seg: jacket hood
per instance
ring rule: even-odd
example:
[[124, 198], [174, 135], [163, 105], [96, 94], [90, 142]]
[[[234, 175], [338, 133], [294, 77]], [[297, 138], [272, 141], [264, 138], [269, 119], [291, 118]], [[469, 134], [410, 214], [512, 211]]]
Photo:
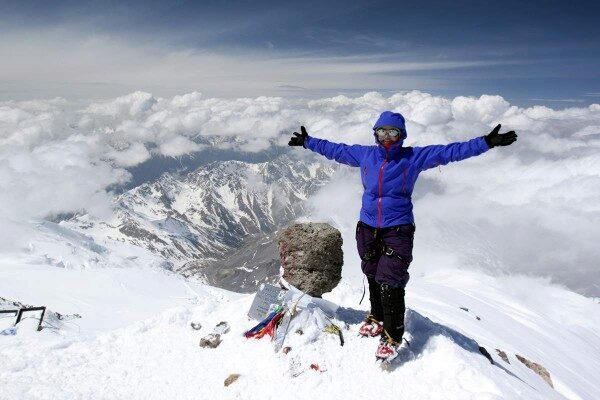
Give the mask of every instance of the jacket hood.
[[397, 142], [393, 143], [387, 151], [388, 155], [392, 155], [398, 152], [402, 147], [403, 143], [407, 136], [404, 117], [400, 113], [396, 113], [391, 111], [384, 111], [379, 117], [373, 127], [373, 133], [375, 141], [381, 154], [385, 157], [386, 150], [384, 146], [380, 143], [375, 131], [378, 127], [385, 126], [389, 126], [397, 128], [402, 131], [402, 136]]
[[379, 117], [373, 127], [374, 130], [382, 126], [391, 126], [400, 129], [406, 133], [405, 120], [403, 116], [399, 113], [397, 113], [390, 111], [384, 111]]

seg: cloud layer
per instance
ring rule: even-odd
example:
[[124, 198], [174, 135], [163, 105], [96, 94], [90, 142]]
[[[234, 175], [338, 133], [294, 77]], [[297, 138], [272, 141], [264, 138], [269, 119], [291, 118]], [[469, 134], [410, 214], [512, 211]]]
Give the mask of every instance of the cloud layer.
[[449, 77], [449, 73], [468, 72], [469, 79], [461, 80], [460, 86], [468, 85], [472, 88], [477, 77], [490, 76], [495, 68], [522, 67], [532, 62], [521, 57], [486, 57], [474, 59], [457, 53], [450, 57], [431, 56], [439, 51], [408, 50], [396, 51], [370, 46], [377, 53], [355, 51], [346, 55], [321, 49], [317, 51], [303, 51], [266, 47], [250, 48], [237, 45], [233, 48], [214, 46], [188, 46], [181, 44], [181, 38], [168, 40], [162, 35], [121, 36], [113, 33], [87, 32], [67, 25], [50, 28], [7, 30], [0, 27], [0, 53], [10, 55], [4, 58], [0, 75], [0, 99], [25, 99], [60, 96], [70, 99], [91, 98], [108, 98], [137, 90], [143, 90], [162, 96], [171, 96], [196, 87], [213, 96], [232, 98], [261, 95], [316, 97], [340, 93], [361, 93], [380, 88], [395, 90], [456, 90], [458, 76]]
[[[1, 241], [3, 250], [11, 250], [20, 244], [18, 227], [56, 214], [80, 211], [110, 213], [111, 189], [130, 179], [127, 169], [157, 156], [176, 157], [217, 148], [229, 148], [243, 152], [260, 152], [275, 146], [286, 147], [291, 133], [303, 123], [311, 135], [345, 143], [373, 144], [371, 125], [380, 112], [388, 109], [402, 112], [407, 119], [408, 145], [438, 144], [465, 140], [485, 134], [497, 123], [519, 132], [519, 141], [510, 147], [494, 149], [480, 157], [422, 173], [414, 194], [415, 216], [424, 242], [456, 253], [460, 264], [468, 264], [470, 259], [485, 264], [485, 254], [496, 253], [503, 265], [491, 267], [558, 277], [572, 287], [589, 290], [599, 278], [597, 270], [600, 253], [594, 241], [600, 234], [600, 105], [557, 110], [541, 106], [518, 108], [499, 96], [443, 98], [416, 91], [386, 96], [373, 91], [354, 98], [345, 96], [308, 100], [265, 97], [232, 99], [206, 98], [196, 92], [169, 98], [157, 98], [148, 93], [138, 92], [103, 102], [72, 102], [61, 99], [0, 103], [0, 176], [4, 185], [0, 198]], [[346, 186], [355, 208], [360, 206], [360, 181], [350, 169], [346, 180], [336, 187], [336, 193]], [[358, 213], [354, 214], [342, 218], [356, 220]], [[449, 235], [458, 238], [444, 242]]]

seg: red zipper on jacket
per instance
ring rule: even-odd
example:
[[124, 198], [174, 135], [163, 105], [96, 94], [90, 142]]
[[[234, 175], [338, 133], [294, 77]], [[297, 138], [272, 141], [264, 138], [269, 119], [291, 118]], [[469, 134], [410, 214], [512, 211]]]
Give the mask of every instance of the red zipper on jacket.
[[381, 218], [381, 210], [382, 190], [382, 182], [383, 170], [387, 161], [387, 148], [386, 150], [386, 158], [382, 164], [380, 168], [379, 175], [378, 183], [379, 187], [378, 208], [378, 215], [377, 226], [379, 229]]

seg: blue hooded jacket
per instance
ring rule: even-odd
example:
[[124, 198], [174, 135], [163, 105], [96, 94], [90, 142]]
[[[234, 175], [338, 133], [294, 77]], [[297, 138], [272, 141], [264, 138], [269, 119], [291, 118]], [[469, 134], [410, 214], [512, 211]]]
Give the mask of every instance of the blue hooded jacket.
[[367, 225], [378, 228], [414, 223], [411, 195], [419, 173], [425, 170], [482, 154], [490, 149], [483, 136], [464, 142], [458, 142], [445, 145], [431, 145], [423, 147], [402, 147], [406, 134], [403, 117], [399, 113], [384, 112], [373, 128], [388, 125], [402, 129], [403, 136], [387, 150], [379, 141], [374, 131], [376, 146], [348, 145], [308, 136], [304, 142], [304, 147], [322, 155], [329, 159], [354, 167], [360, 167], [362, 183], [364, 189], [360, 214], [360, 220]]

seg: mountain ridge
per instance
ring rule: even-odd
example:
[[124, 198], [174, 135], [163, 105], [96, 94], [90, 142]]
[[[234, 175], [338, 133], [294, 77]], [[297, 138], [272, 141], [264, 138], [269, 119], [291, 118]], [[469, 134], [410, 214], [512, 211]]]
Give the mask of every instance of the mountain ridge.
[[[331, 164], [283, 154], [270, 162], [250, 163], [236, 160], [214, 161], [180, 177], [170, 173], [163, 174], [157, 181], [145, 183], [121, 194], [115, 200], [114, 213], [109, 220], [102, 220], [86, 215], [79, 215], [60, 223], [64, 227], [89, 236], [105, 246], [110, 246], [110, 242], [123, 242], [144, 248], [163, 257], [169, 268], [186, 276], [194, 276], [206, 279], [219, 276], [219, 269], [228, 256], [248, 245], [248, 237], [273, 240], [276, 231], [305, 212], [304, 203], [309, 197], [326, 184], [339, 167]], [[242, 290], [254, 289], [263, 277]], [[277, 254], [270, 245], [268, 252], [272, 256]], [[213, 284], [219, 286], [218, 280], [210, 279]], [[256, 268], [252, 268], [256, 273], [263, 274]], [[227, 288], [236, 289], [230, 283]]]

